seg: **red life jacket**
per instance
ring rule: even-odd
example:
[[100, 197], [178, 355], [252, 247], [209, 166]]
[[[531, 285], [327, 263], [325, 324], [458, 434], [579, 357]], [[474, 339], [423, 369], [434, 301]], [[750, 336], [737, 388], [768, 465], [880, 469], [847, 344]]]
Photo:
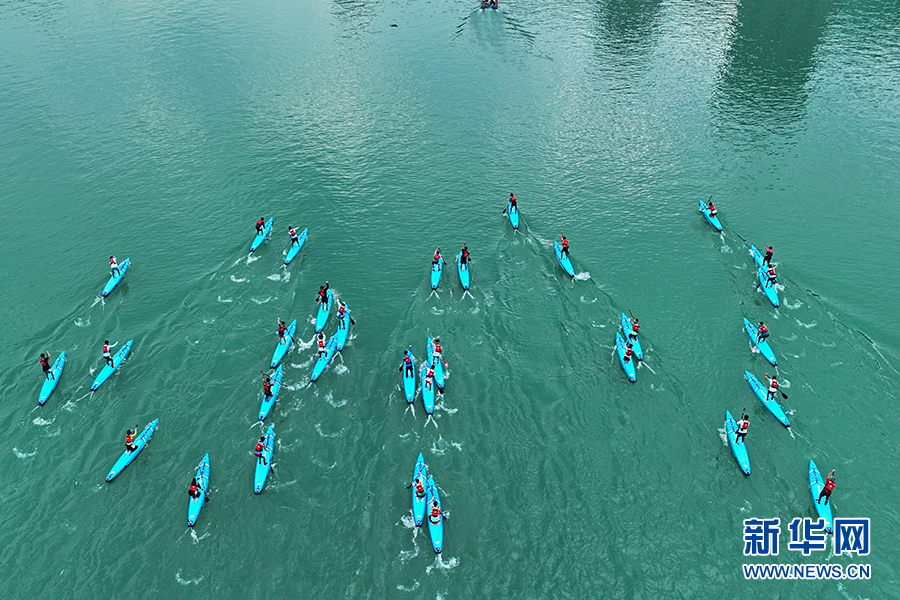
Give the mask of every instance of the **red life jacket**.
[[434, 375], [434, 370], [432, 369], [430, 369], [427, 371], [426, 378], [432, 378]]
[[441, 353], [442, 349], [440, 344], [434, 344], [433, 354], [434, 353]]
[[440, 255], [439, 253], [435, 253], [434, 258], [433, 260], [436, 262], [440, 260]]
[[767, 332], [767, 328], [765, 325], [761, 325], [759, 328], [759, 333], [765, 333]]
[[103, 353], [109, 353], [110, 350], [108, 345], [104, 344], [103, 349]]
[[431, 512], [431, 516], [434, 517], [436, 517], [440, 515], [441, 513], [440, 508], [438, 507], [433, 507]]
[[42, 358], [41, 357], [40, 362], [41, 366], [46, 369], [48, 369], [51, 367], [50, 366], [46, 359]]
[[262, 442], [258, 442], [256, 446], [256, 452], [261, 453], [265, 450], [265, 446]]
[[424, 488], [421, 483], [417, 483], [416, 486], [416, 491], [418, 495], [422, 495], [424, 492]]
[[262, 219], [261, 219], [257, 221], [257, 226], [260, 227], [264, 224], [264, 220]]
[[770, 382], [770, 387], [773, 388], [777, 389], [779, 385], [776, 379], [772, 379]]
[[468, 259], [469, 254], [468, 250], [464, 250], [462, 256], [464, 257], [462, 258]]
[[269, 381], [265, 381], [264, 380], [263, 385], [265, 392], [271, 392], [271, 384]]
[[713, 203], [710, 202], [708, 205], [708, 209], [710, 212], [715, 211], [715, 207]]
[[286, 330], [287, 329], [285, 325], [281, 324], [278, 328], [278, 332], [279, 334], [283, 334]]
[[630, 357], [634, 354], [633, 349], [629, 348], [626, 348], [625, 355], [626, 357]]
[[327, 293], [324, 289], [320, 289], [319, 294], [320, 298], [324, 298], [323, 299], [327, 297]]
[[405, 354], [404, 358], [404, 362], [406, 365], [410, 365], [411, 364], [411, 360], [409, 356]]
[[746, 432], [749, 428], [749, 421], [740, 420], [742, 421], [738, 421], [736, 425], [739, 432], [741, 431]]
[[325, 342], [324, 337], [318, 339], [318, 347], [320, 348], [324, 348], [325, 344]]
[[114, 257], [112, 258], [109, 261], [111, 265], [116, 264], [116, 261]]
[[135, 435], [126, 433], [126, 437], [125, 440], [126, 444], [130, 445], [133, 443]]
[[774, 267], [770, 267], [768, 270], [768, 274], [769, 276], [773, 276], [775, 275], [775, 271]]
[[835, 488], [835, 483], [833, 479], [830, 477], [826, 480], [824, 489], [827, 491], [831, 491]]
[[639, 323], [635, 322], [632, 324], [633, 332], [637, 333], [639, 329]]
[[292, 237], [296, 235], [296, 233], [294, 229], [289, 229], [289, 235]]
[[341, 306], [338, 310], [338, 317], [341, 318], [344, 316], [345, 310], [346, 310], [344, 306]]
[[562, 248], [564, 249], [568, 249], [568, 241], [565, 239], [563, 239], [562, 244]]
[[190, 487], [189, 491], [193, 497], [194, 494], [195, 496], [198, 489], [198, 487], [192, 484]]

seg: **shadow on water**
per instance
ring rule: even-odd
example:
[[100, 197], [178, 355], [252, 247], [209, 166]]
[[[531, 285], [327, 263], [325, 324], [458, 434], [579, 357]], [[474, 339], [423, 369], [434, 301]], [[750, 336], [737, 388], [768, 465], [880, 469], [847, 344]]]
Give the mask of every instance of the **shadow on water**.
[[780, 0], [769, 0], [764, 2], [742, 3], [738, 6], [733, 33], [712, 100], [719, 130], [729, 136], [736, 130], [743, 131], [754, 137], [774, 133], [783, 135], [795, 132], [805, 115], [809, 92], [808, 83], [817, 65], [814, 58], [816, 50], [822, 39], [827, 18], [832, 9], [831, 0], [820, 0], [803, 4]]
[[629, 80], [634, 79], [635, 73], [648, 66], [647, 56], [650, 52], [658, 36], [662, 0], [609, 0], [597, 3], [596, 14], [595, 48], [601, 60], [601, 68], [612, 73], [626, 74]]
[[371, 28], [382, 7], [382, 2], [366, 0], [334, 0], [332, 12], [335, 18], [343, 24], [344, 37], [357, 37]]
[[[524, 41], [526, 46], [531, 50], [535, 40], [535, 34], [527, 30], [521, 21], [514, 16], [503, 11], [503, 9], [485, 9], [477, 8], [462, 18], [451, 39], [453, 41], [458, 40], [468, 28], [479, 41], [496, 48], [512, 40], [519, 40]], [[502, 35], [504, 30], [509, 32], [513, 35], [509, 37]]]

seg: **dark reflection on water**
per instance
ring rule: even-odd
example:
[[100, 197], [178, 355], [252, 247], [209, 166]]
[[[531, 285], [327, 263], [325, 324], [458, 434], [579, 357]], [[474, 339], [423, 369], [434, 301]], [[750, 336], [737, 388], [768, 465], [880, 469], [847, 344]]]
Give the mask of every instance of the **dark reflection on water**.
[[596, 11], [596, 31], [595, 46], [604, 63], [609, 63], [609, 71], [627, 73], [632, 77], [636, 70], [647, 66], [646, 56], [652, 48], [658, 32], [662, 0], [608, 0], [597, 4]]
[[357, 37], [370, 29], [377, 16], [381, 14], [383, 6], [382, 2], [378, 0], [334, 0], [332, 13], [343, 25], [344, 37]]
[[[489, 45], [493, 46], [511, 40], [523, 41], [529, 50], [533, 45], [536, 35], [527, 30], [521, 21], [512, 14], [507, 13], [501, 9], [482, 9], [478, 8], [462, 17], [451, 39], [457, 41], [468, 29], [480, 40]], [[510, 39], [503, 35], [504, 30], [514, 34]]]
[[812, 0], [804, 3], [791, 0], [763, 0], [741, 3], [738, 7], [734, 32], [713, 94], [714, 120], [721, 131], [730, 134], [737, 130], [750, 134], [753, 139], [771, 134], [790, 135], [802, 126], [809, 94], [808, 82], [816, 67], [814, 55], [824, 33], [826, 20], [833, 6], [832, 0]]

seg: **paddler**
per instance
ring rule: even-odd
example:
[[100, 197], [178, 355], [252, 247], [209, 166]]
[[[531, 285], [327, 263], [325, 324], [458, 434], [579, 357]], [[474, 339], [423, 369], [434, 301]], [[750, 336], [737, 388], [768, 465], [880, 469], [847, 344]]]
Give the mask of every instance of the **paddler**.
[[766, 401], [770, 400], [775, 399], [779, 384], [777, 380], [777, 375], [773, 375], [770, 379], [767, 372], [765, 376], [769, 384], [769, 387], [767, 391], [767, 396]]
[[758, 344], [765, 340], [770, 335], [767, 328], [761, 320], [758, 325], [758, 332], [756, 342]]
[[440, 523], [441, 518], [442, 514], [442, 510], [439, 505], [437, 500], [432, 500], [431, 513], [429, 517], [431, 523], [436, 525]]
[[639, 323], [637, 318], [632, 316], [629, 320], [632, 326], [632, 330], [628, 334], [628, 339], [637, 339], [638, 335], [639, 327]]
[[111, 274], [116, 276], [120, 276], [121, 274], [116, 258], [113, 254], [109, 259]]
[[264, 395], [266, 400], [268, 400], [273, 397], [271, 378], [267, 373], [263, 373], [262, 378]]
[[292, 226], [289, 226], [289, 231], [288, 231], [291, 241], [291, 246], [292, 248], [295, 244], [299, 245], [299, 240], [298, 235], [295, 230]]
[[767, 276], [766, 287], [777, 283], [777, 279], [775, 271], [775, 266], [770, 263], [767, 272]]
[[341, 301], [337, 312], [338, 324], [339, 329], [343, 328], [344, 330], [346, 327], [346, 323], [345, 319], [348, 313], [345, 302]]
[[469, 260], [469, 252], [467, 248], [466, 243], [464, 242], [461, 249], [461, 256], [460, 263], [463, 268], [468, 269], [467, 264]]
[[707, 209], [709, 210], [709, 214], [710, 218], [716, 217], [717, 213], [717, 211], [711, 199], [708, 202]]
[[402, 371], [406, 369], [404, 376], [413, 376], [414, 374], [412, 358], [409, 354], [409, 349], [404, 351], [402, 366], [401, 364], [400, 370]]
[[[442, 360], [442, 347], [439, 338], [435, 337], [432, 342], [432, 350], [433, 362], [437, 364]], [[443, 365], [448, 366], [445, 360]]]
[[126, 452], [130, 453], [137, 449], [136, 445], [134, 445], [134, 441], [136, 436], [137, 425], [132, 429], [128, 429], [126, 433], [125, 440]]
[[194, 477], [190, 485], [189, 490], [189, 494], [191, 498], [199, 498], [201, 493], [202, 489], [197, 481], [196, 477]]
[[279, 343], [283, 343], [284, 341], [285, 334], [287, 330], [287, 326], [285, 322], [278, 317], [277, 319], [278, 327], [278, 331]]
[[327, 296], [327, 292], [329, 288], [329, 283], [327, 280], [325, 286], [321, 286], [316, 300], [324, 305], [327, 304], [328, 299]]
[[627, 343], [627, 346], [625, 351], [624, 358], [625, 362], [630, 362], [634, 354], [633, 347], [632, 343]]
[[102, 350], [102, 355], [106, 362], [108, 366], [115, 366], [110, 352], [111, 348], [113, 348], [118, 345], [118, 341], [114, 344], [110, 345], [109, 340], [105, 340]]
[[517, 201], [514, 193], [510, 193], [509, 204], [509, 208], [512, 209], [517, 209]]
[[420, 478], [416, 477], [413, 483], [413, 487], [415, 488], [416, 497], [422, 499], [425, 495], [425, 488]]
[[266, 440], [265, 436], [261, 436], [255, 447], [254, 453], [258, 458], [258, 465], [261, 461], [263, 465], [268, 465], [265, 457], [265, 452], [267, 449], [266, 444]]
[[763, 259], [763, 263], [771, 266], [771, 260], [773, 253], [773, 249], [771, 246], [767, 245], [766, 247], [766, 251]]
[[825, 499], [824, 504], [827, 505], [829, 501], [832, 492], [835, 486], [835, 482], [834, 475], [836, 470], [834, 468], [829, 474], [826, 479], [825, 484], [818, 497], [816, 501], [818, 504], [824, 495]]
[[49, 380], [56, 379], [52, 372], [50, 362], [50, 353], [46, 351], [46, 358], [43, 352], [40, 356], [40, 364], [45, 375], [45, 378]]
[[561, 256], [567, 258], [569, 256], [568, 252], [569, 244], [566, 238], [563, 234], [563, 232], [560, 233], [561, 243]]
[[433, 361], [432, 363], [428, 368], [426, 374], [424, 383], [425, 387], [429, 391], [433, 389], [432, 385], [433, 387], [434, 369], [435, 365]]
[[323, 331], [320, 331], [317, 335], [318, 358], [321, 358], [325, 351], [325, 335]]
[[259, 235], [262, 233], [265, 221], [263, 217], [262, 217], [257, 221], [256, 226], [257, 235]]
[[744, 437], [746, 436], [749, 426], [749, 415], [744, 414], [741, 420], [736, 423], [737, 430], [736, 431], [736, 436], [735, 443], [743, 443]]
[[442, 257], [440, 250], [440, 246], [438, 246], [434, 253], [432, 269], [434, 271], [439, 269], [440, 262]]

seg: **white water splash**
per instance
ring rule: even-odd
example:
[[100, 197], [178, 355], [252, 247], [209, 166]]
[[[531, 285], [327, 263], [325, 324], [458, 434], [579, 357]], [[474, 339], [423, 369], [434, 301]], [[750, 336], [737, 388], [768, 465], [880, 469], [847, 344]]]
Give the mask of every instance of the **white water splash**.
[[248, 265], [255, 261], [259, 259], [260, 258], [253, 255], [254, 254], [249, 254], [247, 257], [246, 264]]
[[25, 452], [21, 451], [15, 447], [13, 449], [14, 454], [19, 458], [22, 459], [30, 458], [36, 455], [36, 450], [30, 453]]
[[326, 401], [335, 408], [339, 408], [342, 407], [348, 403], [348, 399], [342, 399], [338, 401], [334, 401], [330, 394], [326, 397]]
[[[209, 537], [211, 533], [207, 532], [201, 536], [198, 536], [194, 528], [190, 528], [190, 533], [192, 540], [193, 544], [199, 544], [200, 541]], [[199, 583], [200, 579], [196, 582]], [[202, 576], [201, 579], [202, 581]]]
[[577, 273], [574, 277], [575, 280], [582, 281], [589, 280], [591, 277], [589, 272], [580, 272], [582, 273]]
[[90, 318], [85, 319], [77, 318], [74, 320], [74, 324], [78, 327], [82, 327], [80, 328], [86, 327], [90, 325]]
[[459, 451], [462, 451], [462, 443], [448, 441], [439, 436], [439, 439], [431, 447], [431, 452], [436, 455], [444, 455], [449, 449], [454, 448]]
[[347, 373], [349, 372], [349, 368], [345, 366], [342, 362], [341, 364], [335, 364], [333, 368], [333, 369], [338, 375], [342, 375]]
[[239, 278], [234, 275], [230, 276], [231, 281], [238, 283], [247, 282], [249, 278]]
[[426, 573], [430, 574], [432, 570], [436, 568], [444, 570], [447, 570], [455, 568], [459, 565], [459, 557], [454, 557], [450, 558], [448, 562], [444, 562], [442, 554], [436, 554], [435, 562], [431, 565], [426, 568]]
[[795, 309], [799, 308], [803, 306], [803, 302], [799, 300], [795, 302], [797, 303], [791, 304], [785, 300], [785, 301], [782, 305], [786, 308], [791, 309]]
[[217, 301], [221, 303], [230, 303], [234, 301], [230, 298], [225, 298], [224, 300], [220, 294], [217, 298]]
[[[415, 579], [412, 587], [406, 587], [399, 583], [396, 587], [397, 590], [406, 592], [410, 592], [414, 591], [419, 588], [420, 582]], [[402, 555], [401, 558], [402, 560]]]
[[581, 295], [580, 300], [583, 304], [592, 304], [596, 302], [597, 302], [598, 298], [594, 298], [594, 299], [589, 301], [584, 298], [586, 297], [582, 296]]
[[286, 271], [282, 273], [274, 273], [268, 276], [267, 275], [267, 279], [274, 281], [279, 281], [288, 282], [290, 279], [291, 273], [290, 271]]
[[52, 424], [53, 420], [48, 421], [40, 417], [38, 417], [33, 420], [33, 423], [36, 425], [43, 426]]
[[269, 296], [264, 299], [261, 299], [251, 298], [252, 301], [258, 305], [261, 305], [269, 302], [272, 298], [273, 297]]
[[201, 576], [195, 579], [186, 579], [182, 578], [180, 572], [177, 572], [175, 575], [176, 581], [180, 584], [185, 586], [192, 585], [196, 585], [200, 583], [204, 578]]
[[336, 438], [342, 436], [345, 430], [342, 429], [336, 433], [331, 434], [327, 434], [322, 431], [321, 423], [317, 423], [315, 426], [316, 431], [321, 437], [328, 438]]

